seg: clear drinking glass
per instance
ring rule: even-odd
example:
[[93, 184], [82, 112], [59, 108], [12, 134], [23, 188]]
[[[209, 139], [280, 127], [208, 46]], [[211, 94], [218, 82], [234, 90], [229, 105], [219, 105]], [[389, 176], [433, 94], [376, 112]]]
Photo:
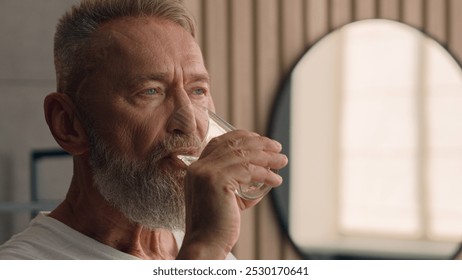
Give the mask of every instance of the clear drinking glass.
[[[205, 118], [208, 123], [207, 132], [202, 144], [203, 148], [209, 143], [212, 138], [217, 137], [225, 133], [230, 131], [235, 130], [235, 128], [216, 114], [204, 107], [201, 107], [196, 114], [196, 118], [200, 119]], [[257, 199], [263, 196], [268, 193], [272, 188], [260, 182], [253, 182], [250, 184], [240, 185], [235, 191], [237, 195], [247, 200]], [[188, 166], [194, 162], [198, 160], [199, 157], [195, 156], [185, 155], [178, 155], [178, 158], [184, 162]], [[198, 118], [197, 114], [204, 115], [204, 117], [199, 116]]]

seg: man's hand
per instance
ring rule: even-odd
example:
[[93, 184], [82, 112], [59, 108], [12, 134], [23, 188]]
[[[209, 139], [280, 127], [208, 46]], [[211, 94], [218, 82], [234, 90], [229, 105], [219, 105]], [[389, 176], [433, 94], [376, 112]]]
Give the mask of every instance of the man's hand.
[[240, 228], [240, 211], [256, 205], [260, 200], [245, 200], [235, 194], [235, 190], [242, 184], [249, 184], [253, 182], [261, 182], [272, 187], [280, 186], [282, 179], [278, 174], [274, 173], [269, 169], [278, 170], [287, 165], [288, 160], [286, 156], [281, 153], [281, 145], [275, 141], [252, 132], [236, 130], [215, 138], [207, 145], [198, 161], [192, 164], [188, 169], [185, 180], [186, 230], [184, 241], [178, 257], [188, 259], [224, 259], [229, 253], [238, 240]]

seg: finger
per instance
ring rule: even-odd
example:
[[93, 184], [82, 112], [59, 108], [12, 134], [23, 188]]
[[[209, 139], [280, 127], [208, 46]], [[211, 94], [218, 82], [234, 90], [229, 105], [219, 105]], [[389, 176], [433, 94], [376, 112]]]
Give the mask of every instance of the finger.
[[246, 184], [262, 183], [266, 185], [271, 187], [275, 187], [281, 185], [283, 181], [283, 178], [273, 170], [269, 168], [266, 168], [258, 166], [253, 166], [251, 174], [251, 181]]
[[247, 154], [244, 152], [239, 152], [245, 156], [245, 155], [248, 157], [249, 163], [254, 165], [276, 170], [281, 169], [287, 165], [288, 161], [288, 159], [286, 155], [278, 153], [267, 152], [263, 151], [248, 151]]
[[218, 151], [207, 156], [203, 162], [204, 163], [207, 161], [214, 165], [216, 169], [217, 168], [227, 168], [233, 165], [240, 165], [244, 166], [253, 165], [277, 170], [281, 169], [287, 165], [288, 161], [287, 156], [283, 154], [269, 152], [258, 150], [230, 149], [220, 152]]
[[281, 185], [283, 180], [281, 176], [269, 168], [259, 166], [242, 162], [242, 163], [229, 166], [226, 170], [226, 174], [223, 174], [223, 179], [235, 188], [241, 185], [247, 185], [257, 183], [262, 183], [267, 185], [271, 187], [275, 187]]
[[260, 150], [267, 151], [275, 152], [279, 152], [283, 149], [280, 143], [267, 137], [256, 134], [251, 134], [249, 135], [244, 135], [228, 140], [228, 146], [232, 148], [240, 148]]

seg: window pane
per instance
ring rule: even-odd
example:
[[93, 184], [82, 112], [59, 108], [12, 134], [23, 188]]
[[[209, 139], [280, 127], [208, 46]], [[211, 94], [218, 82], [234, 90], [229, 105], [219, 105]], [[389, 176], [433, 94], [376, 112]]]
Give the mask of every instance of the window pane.
[[340, 211], [342, 219], [341, 228], [344, 233], [353, 233], [372, 234], [384, 236], [389, 235], [398, 235], [404, 237], [416, 236], [419, 230], [417, 207], [415, 182], [410, 174], [415, 174], [415, 167], [409, 155], [392, 157], [383, 156], [369, 157], [362, 157], [346, 156], [347, 160], [343, 162], [344, 169], [342, 178], [343, 184], [341, 193], [343, 202]]
[[462, 235], [462, 209], [460, 201], [462, 197], [462, 120], [462, 83], [460, 67], [438, 46], [432, 42], [428, 42], [430, 47], [426, 49], [426, 60], [428, 61], [426, 87], [428, 97], [427, 102], [427, 117], [428, 171], [427, 175], [428, 195], [428, 237], [432, 239], [461, 241]]
[[415, 96], [416, 92], [416, 68], [418, 59], [416, 49], [419, 45], [418, 37], [409, 36], [407, 32], [394, 29], [390, 31], [386, 25], [377, 33], [377, 25], [371, 30], [366, 25], [346, 34], [344, 39], [345, 51], [344, 75], [341, 110], [340, 171], [340, 230], [345, 234], [361, 234], [387, 236], [416, 237], [420, 233], [418, 194], [416, 178], [417, 173], [416, 158], [417, 141]]

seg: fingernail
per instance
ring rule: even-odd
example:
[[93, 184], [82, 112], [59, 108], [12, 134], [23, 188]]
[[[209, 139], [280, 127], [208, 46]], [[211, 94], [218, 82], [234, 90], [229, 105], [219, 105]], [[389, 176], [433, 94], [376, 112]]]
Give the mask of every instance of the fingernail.
[[279, 141], [273, 140], [275, 144], [276, 144], [279, 149], [282, 149], [282, 145], [278, 142]]

